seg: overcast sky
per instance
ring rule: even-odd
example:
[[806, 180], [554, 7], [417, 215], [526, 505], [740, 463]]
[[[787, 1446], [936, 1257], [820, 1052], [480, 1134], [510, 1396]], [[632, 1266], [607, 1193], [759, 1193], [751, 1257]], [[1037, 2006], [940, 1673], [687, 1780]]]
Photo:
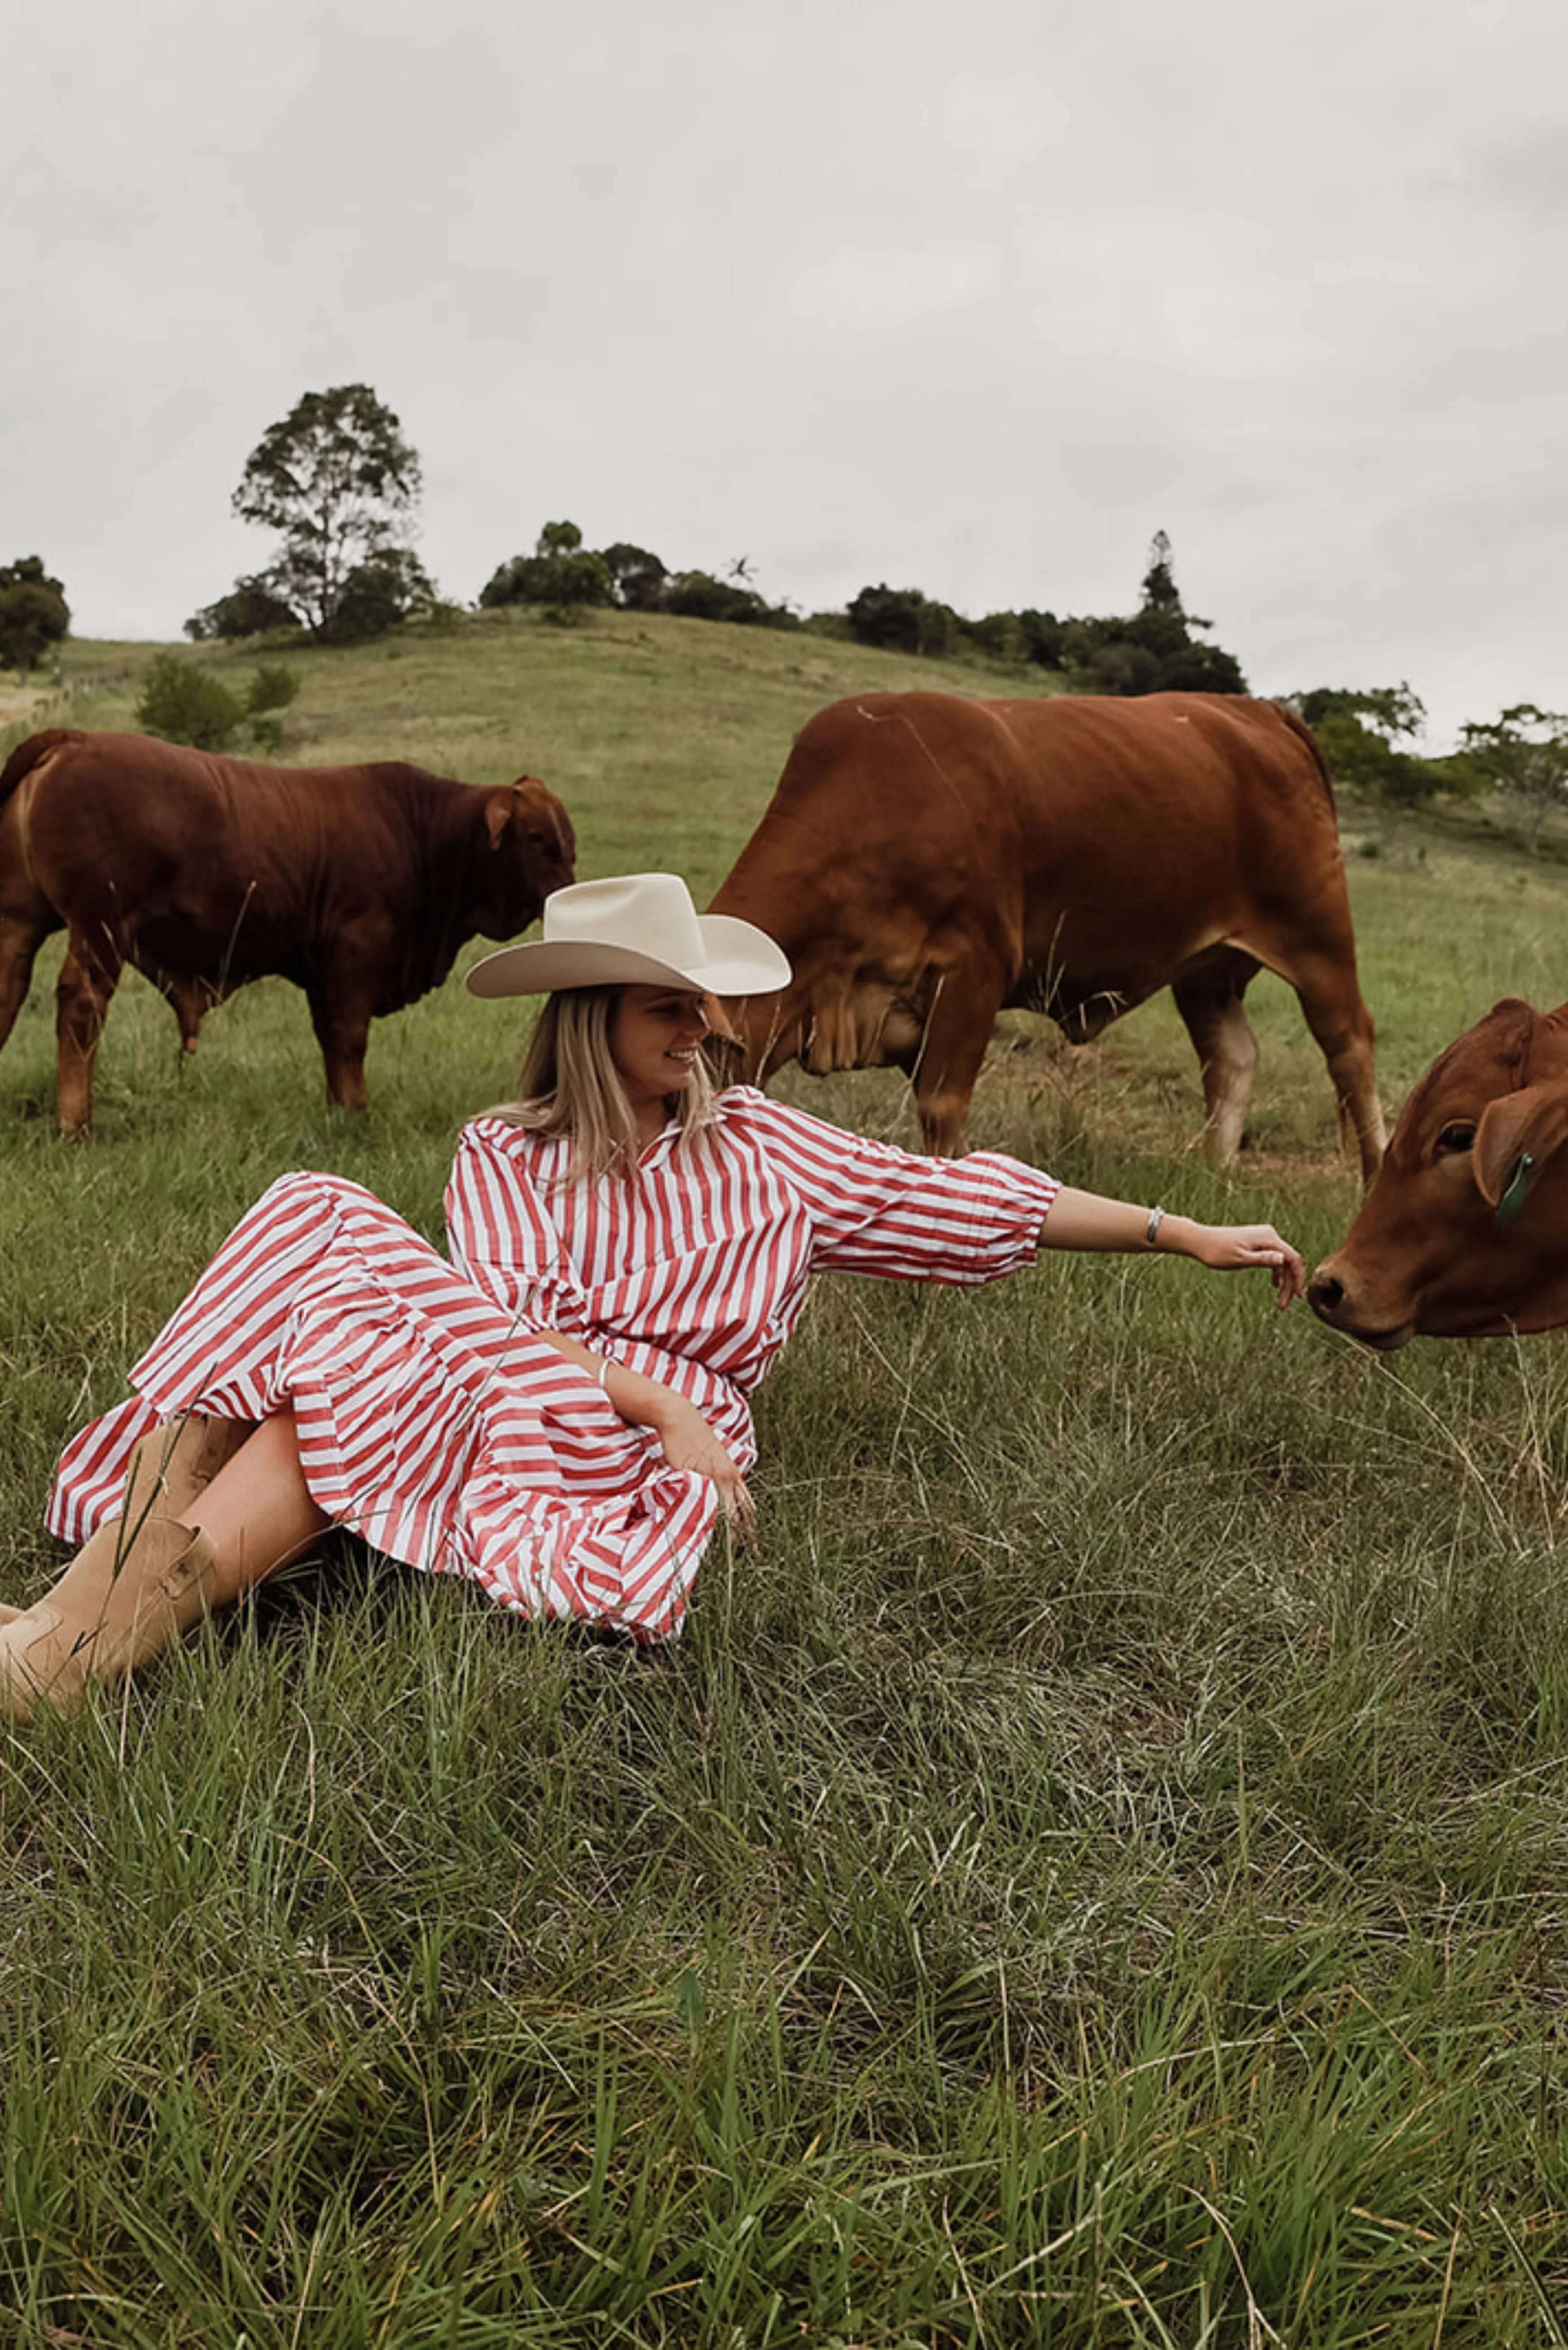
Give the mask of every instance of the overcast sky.
[[421, 552], [445, 594], [465, 601], [549, 519], [575, 519], [591, 546], [631, 539], [677, 567], [748, 560], [763, 592], [808, 608], [841, 606], [867, 581], [917, 586], [972, 615], [1019, 604], [1095, 614], [1132, 608], [1154, 530], [1169, 532], [1179, 588], [1261, 691], [1409, 681], [1429, 708], [1431, 745], [1517, 699], [1568, 708], [1568, 8], [1535, 0], [10, 0], [1, 51], [8, 198], [0, 211], [0, 563], [36, 551], [66, 586], [79, 634], [164, 638], [272, 551], [228, 506], [249, 450], [304, 391], [363, 380], [396, 411], [425, 464]]

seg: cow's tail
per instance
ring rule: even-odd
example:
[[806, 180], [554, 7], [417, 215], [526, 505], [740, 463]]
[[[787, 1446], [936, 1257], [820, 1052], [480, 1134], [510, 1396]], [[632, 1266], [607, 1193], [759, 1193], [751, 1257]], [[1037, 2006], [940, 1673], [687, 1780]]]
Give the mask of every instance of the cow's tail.
[[0, 773], [0, 806], [4, 805], [23, 781], [41, 762], [58, 747], [82, 739], [81, 730], [55, 728], [44, 730], [26, 738], [13, 752]]
[[[1336, 800], [1331, 774], [1320, 744], [1314, 732], [1298, 712], [1285, 702], [1276, 702], [1274, 706], [1286, 724], [1301, 741], [1307, 750], [1321, 781], [1331, 811], [1337, 816]], [[0, 778], [1, 790], [4, 778]]]

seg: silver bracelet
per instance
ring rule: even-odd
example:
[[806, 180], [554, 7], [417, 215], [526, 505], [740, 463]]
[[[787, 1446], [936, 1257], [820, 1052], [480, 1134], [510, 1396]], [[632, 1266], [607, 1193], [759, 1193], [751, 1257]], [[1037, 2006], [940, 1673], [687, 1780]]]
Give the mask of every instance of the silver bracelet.
[[1156, 1245], [1158, 1231], [1167, 1212], [1162, 1206], [1156, 1205], [1149, 1210], [1146, 1229], [1146, 1245], [1152, 1248]]
[[598, 1363], [597, 1375], [598, 1386], [607, 1394], [607, 1381], [611, 1366], [610, 1358], [607, 1356], [601, 1356]]

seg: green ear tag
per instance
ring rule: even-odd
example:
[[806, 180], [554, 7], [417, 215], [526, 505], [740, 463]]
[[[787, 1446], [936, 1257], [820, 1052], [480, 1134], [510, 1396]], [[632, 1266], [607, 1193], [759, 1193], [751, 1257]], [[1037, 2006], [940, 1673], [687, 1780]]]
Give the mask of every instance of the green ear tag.
[[1494, 1224], [1501, 1230], [1507, 1230], [1516, 1222], [1525, 1203], [1528, 1191], [1528, 1176], [1534, 1163], [1532, 1156], [1527, 1152], [1521, 1155], [1512, 1170], [1494, 1212]]

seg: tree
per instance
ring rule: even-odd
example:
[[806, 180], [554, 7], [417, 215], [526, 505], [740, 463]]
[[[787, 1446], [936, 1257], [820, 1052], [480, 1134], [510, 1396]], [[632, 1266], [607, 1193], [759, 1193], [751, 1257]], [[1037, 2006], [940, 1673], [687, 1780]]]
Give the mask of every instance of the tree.
[[0, 568], [0, 664], [26, 674], [50, 647], [68, 634], [70, 614], [60, 582], [46, 574], [41, 557], [29, 556]]
[[665, 565], [656, 554], [631, 544], [618, 542], [601, 551], [601, 558], [609, 573], [614, 600], [620, 608], [649, 612], [661, 608], [665, 583], [669, 576]]
[[1523, 806], [1522, 827], [1526, 846], [1533, 855], [1538, 849], [1547, 814], [1568, 799], [1568, 713], [1548, 712], [1526, 702], [1505, 708], [1497, 720], [1484, 723], [1469, 723], [1461, 727], [1461, 754], [1482, 770], [1496, 789], [1518, 798]]
[[493, 608], [513, 603], [540, 604], [566, 611], [583, 605], [607, 605], [613, 598], [612, 575], [604, 556], [582, 548], [582, 531], [571, 521], [546, 523], [539, 533], [533, 556], [520, 555], [499, 566], [481, 591], [479, 600], [482, 607]]
[[1032, 664], [1050, 670], [1060, 670], [1064, 660], [1064, 627], [1054, 613], [1025, 608], [1017, 614], [1023, 636], [1025, 660]]
[[1295, 705], [1307, 723], [1314, 728], [1330, 715], [1348, 715], [1376, 731], [1388, 743], [1402, 735], [1416, 736], [1425, 728], [1426, 708], [1405, 680], [1395, 688], [1358, 690], [1319, 688], [1295, 698]]
[[[1171, 542], [1164, 529], [1158, 529], [1151, 542], [1147, 567], [1142, 584], [1143, 610], [1168, 611], [1183, 618], [1180, 597], [1175, 582], [1171, 564]], [[1198, 622], [1199, 626], [1209, 627], [1209, 622]]]
[[249, 458], [232, 502], [238, 517], [282, 532], [284, 546], [265, 579], [270, 592], [302, 615], [316, 636], [333, 637], [352, 577], [366, 567], [415, 559], [398, 532], [408, 527], [422, 487], [420, 463], [395, 414], [363, 383], [305, 394], [287, 416], [270, 428]]
[[1162, 690], [1243, 694], [1246, 680], [1236, 659], [1221, 648], [1199, 641], [1191, 632], [1210, 630], [1213, 623], [1186, 612], [1174, 579], [1169, 536], [1161, 529], [1151, 541], [1139, 611], [1125, 618], [1087, 618], [1068, 621], [1064, 631], [1064, 660], [1076, 671], [1084, 690], [1129, 697]]
[[885, 583], [865, 586], [846, 607], [850, 631], [855, 640], [863, 644], [940, 659], [950, 652], [960, 627], [951, 608], [928, 598], [919, 588], [893, 589]]
[[1417, 737], [1425, 726], [1425, 707], [1406, 681], [1392, 688], [1362, 690], [1319, 688], [1291, 697], [1292, 704], [1312, 728], [1335, 785], [1363, 799], [1410, 806], [1440, 791], [1463, 788], [1463, 777], [1449, 764], [1420, 757], [1398, 747], [1399, 737]]
[[1018, 615], [1011, 611], [996, 611], [983, 616], [978, 620], [959, 619], [958, 630], [961, 640], [994, 660], [1021, 665], [1025, 658], [1025, 636]]
[[266, 574], [241, 577], [229, 593], [190, 617], [183, 624], [183, 633], [193, 641], [236, 639], [301, 625], [298, 613], [275, 591]]
[[536, 545], [536, 553], [542, 557], [565, 556], [575, 553], [582, 547], [583, 535], [579, 526], [568, 520], [545, 524], [541, 529]]
[[419, 557], [408, 547], [388, 546], [354, 568], [346, 578], [329, 634], [336, 642], [361, 641], [379, 635], [436, 601], [435, 588]]

